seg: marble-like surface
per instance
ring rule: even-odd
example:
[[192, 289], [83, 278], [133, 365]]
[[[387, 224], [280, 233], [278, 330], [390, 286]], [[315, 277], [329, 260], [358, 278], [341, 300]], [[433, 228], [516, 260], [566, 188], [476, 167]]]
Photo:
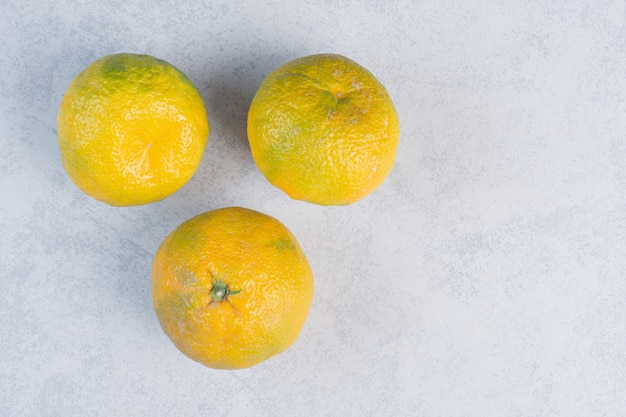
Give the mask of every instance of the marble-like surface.
[[[18, 1], [0, 2], [0, 267], [0, 416], [546, 416], [626, 416], [626, 1], [603, 1], [286, 1]], [[276, 216], [296, 234], [316, 275], [316, 293], [310, 316], [298, 341], [286, 352], [256, 367], [234, 372], [208, 370], [179, 353], [160, 330], [150, 300], [150, 264], [158, 243], [180, 222], [205, 210], [234, 204]], [[178, 193], [161, 202], [143, 207], [113, 208], [85, 196], [70, 181], [61, 167], [56, 139], [56, 110], [71, 79], [96, 57], [120, 51], [154, 54], [187, 73], [203, 95], [212, 129], [203, 162], [193, 179]], [[402, 128], [397, 164], [387, 180], [373, 195], [349, 207], [321, 207], [294, 201], [267, 183], [252, 162], [246, 137], [246, 111], [262, 78], [274, 67], [296, 57], [319, 52], [342, 53], [371, 70], [387, 87], [399, 112]]]

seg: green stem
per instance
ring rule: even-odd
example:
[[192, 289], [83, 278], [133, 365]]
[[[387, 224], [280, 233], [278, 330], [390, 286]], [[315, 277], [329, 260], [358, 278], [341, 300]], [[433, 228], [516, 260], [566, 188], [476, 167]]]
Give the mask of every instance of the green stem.
[[220, 302], [225, 301], [230, 294], [236, 294], [242, 291], [238, 290], [231, 291], [228, 286], [225, 282], [220, 280], [213, 282], [213, 286], [210, 293], [212, 299], [212, 303]]

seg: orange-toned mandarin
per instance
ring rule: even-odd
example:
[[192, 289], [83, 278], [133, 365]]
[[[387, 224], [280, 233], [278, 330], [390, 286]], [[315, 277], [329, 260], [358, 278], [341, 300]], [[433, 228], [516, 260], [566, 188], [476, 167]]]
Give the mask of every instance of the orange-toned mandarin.
[[213, 210], [197, 216], [178, 226], [161, 244], [154, 258], [152, 274], [152, 295], [154, 307], [162, 328], [177, 348], [190, 358], [208, 367], [220, 369], [236, 369], [250, 367], [284, 351], [296, 340], [306, 320], [313, 298], [313, 275], [303, 251], [290, 231], [276, 219], [256, 211], [235, 207]]

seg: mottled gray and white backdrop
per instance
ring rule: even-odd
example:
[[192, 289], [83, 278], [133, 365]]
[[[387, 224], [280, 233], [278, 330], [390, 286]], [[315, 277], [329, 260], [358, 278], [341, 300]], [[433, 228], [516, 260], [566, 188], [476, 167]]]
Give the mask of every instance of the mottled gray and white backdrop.
[[[289, 1], [158, 1], [2, 0], [0, 16], [0, 416], [392, 416], [443, 417], [626, 416], [626, 1], [610, 1]], [[161, 331], [150, 303], [150, 265], [159, 242], [179, 223], [204, 211], [235, 204], [276, 216], [294, 232], [307, 254], [316, 277], [315, 301], [301, 337], [287, 352], [254, 368], [231, 372], [206, 369], [180, 354]], [[188, 74], [204, 98], [212, 130], [203, 161], [195, 176], [180, 192], [160, 203], [134, 208], [112, 208], [83, 195], [62, 171], [56, 139], [56, 111], [71, 78], [101, 55], [124, 51], [150, 54], [169, 61]], [[387, 87], [399, 112], [402, 130], [397, 162], [389, 178], [373, 195], [352, 206], [327, 208], [294, 201], [268, 184], [253, 164], [246, 138], [246, 111], [259, 83], [270, 70], [293, 58], [319, 52], [342, 53], [371, 70]]]

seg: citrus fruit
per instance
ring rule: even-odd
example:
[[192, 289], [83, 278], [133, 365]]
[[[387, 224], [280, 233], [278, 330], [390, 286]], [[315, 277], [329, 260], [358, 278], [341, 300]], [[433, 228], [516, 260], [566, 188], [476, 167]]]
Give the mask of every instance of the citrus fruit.
[[394, 164], [399, 138], [399, 120], [390, 96], [383, 85], [367, 70], [352, 60], [338, 54], [319, 54], [299, 58], [278, 67], [263, 80], [250, 105], [247, 130], [252, 156], [259, 169], [270, 183], [287, 193], [292, 198], [322, 205], [344, 205], [353, 203], [373, 192], [389, 174]]
[[296, 340], [307, 317], [313, 297], [313, 276], [306, 257], [292, 233], [276, 219], [253, 210], [235, 207], [230, 207], [207, 212], [187, 220], [167, 236], [156, 252], [152, 270], [152, 292], [153, 304], [161, 327], [178, 349], [188, 357], [208, 367], [219, 369], [234, 369], [250, 367], [284, 351]]
[[200, 163], [209, 133], [209, 126], [203, 101], [197, 90], [187, 76], [167, 62], [147, 55], [121, 53], [102, 57], [89, 65], [72, 80], [60, 104], [58, 115], [58, 138], [63, 166], [71, 180], [83, 191], [96, 199], [115, 206], [139, 205], [161, 200], [178, 190], [191, 178]]

